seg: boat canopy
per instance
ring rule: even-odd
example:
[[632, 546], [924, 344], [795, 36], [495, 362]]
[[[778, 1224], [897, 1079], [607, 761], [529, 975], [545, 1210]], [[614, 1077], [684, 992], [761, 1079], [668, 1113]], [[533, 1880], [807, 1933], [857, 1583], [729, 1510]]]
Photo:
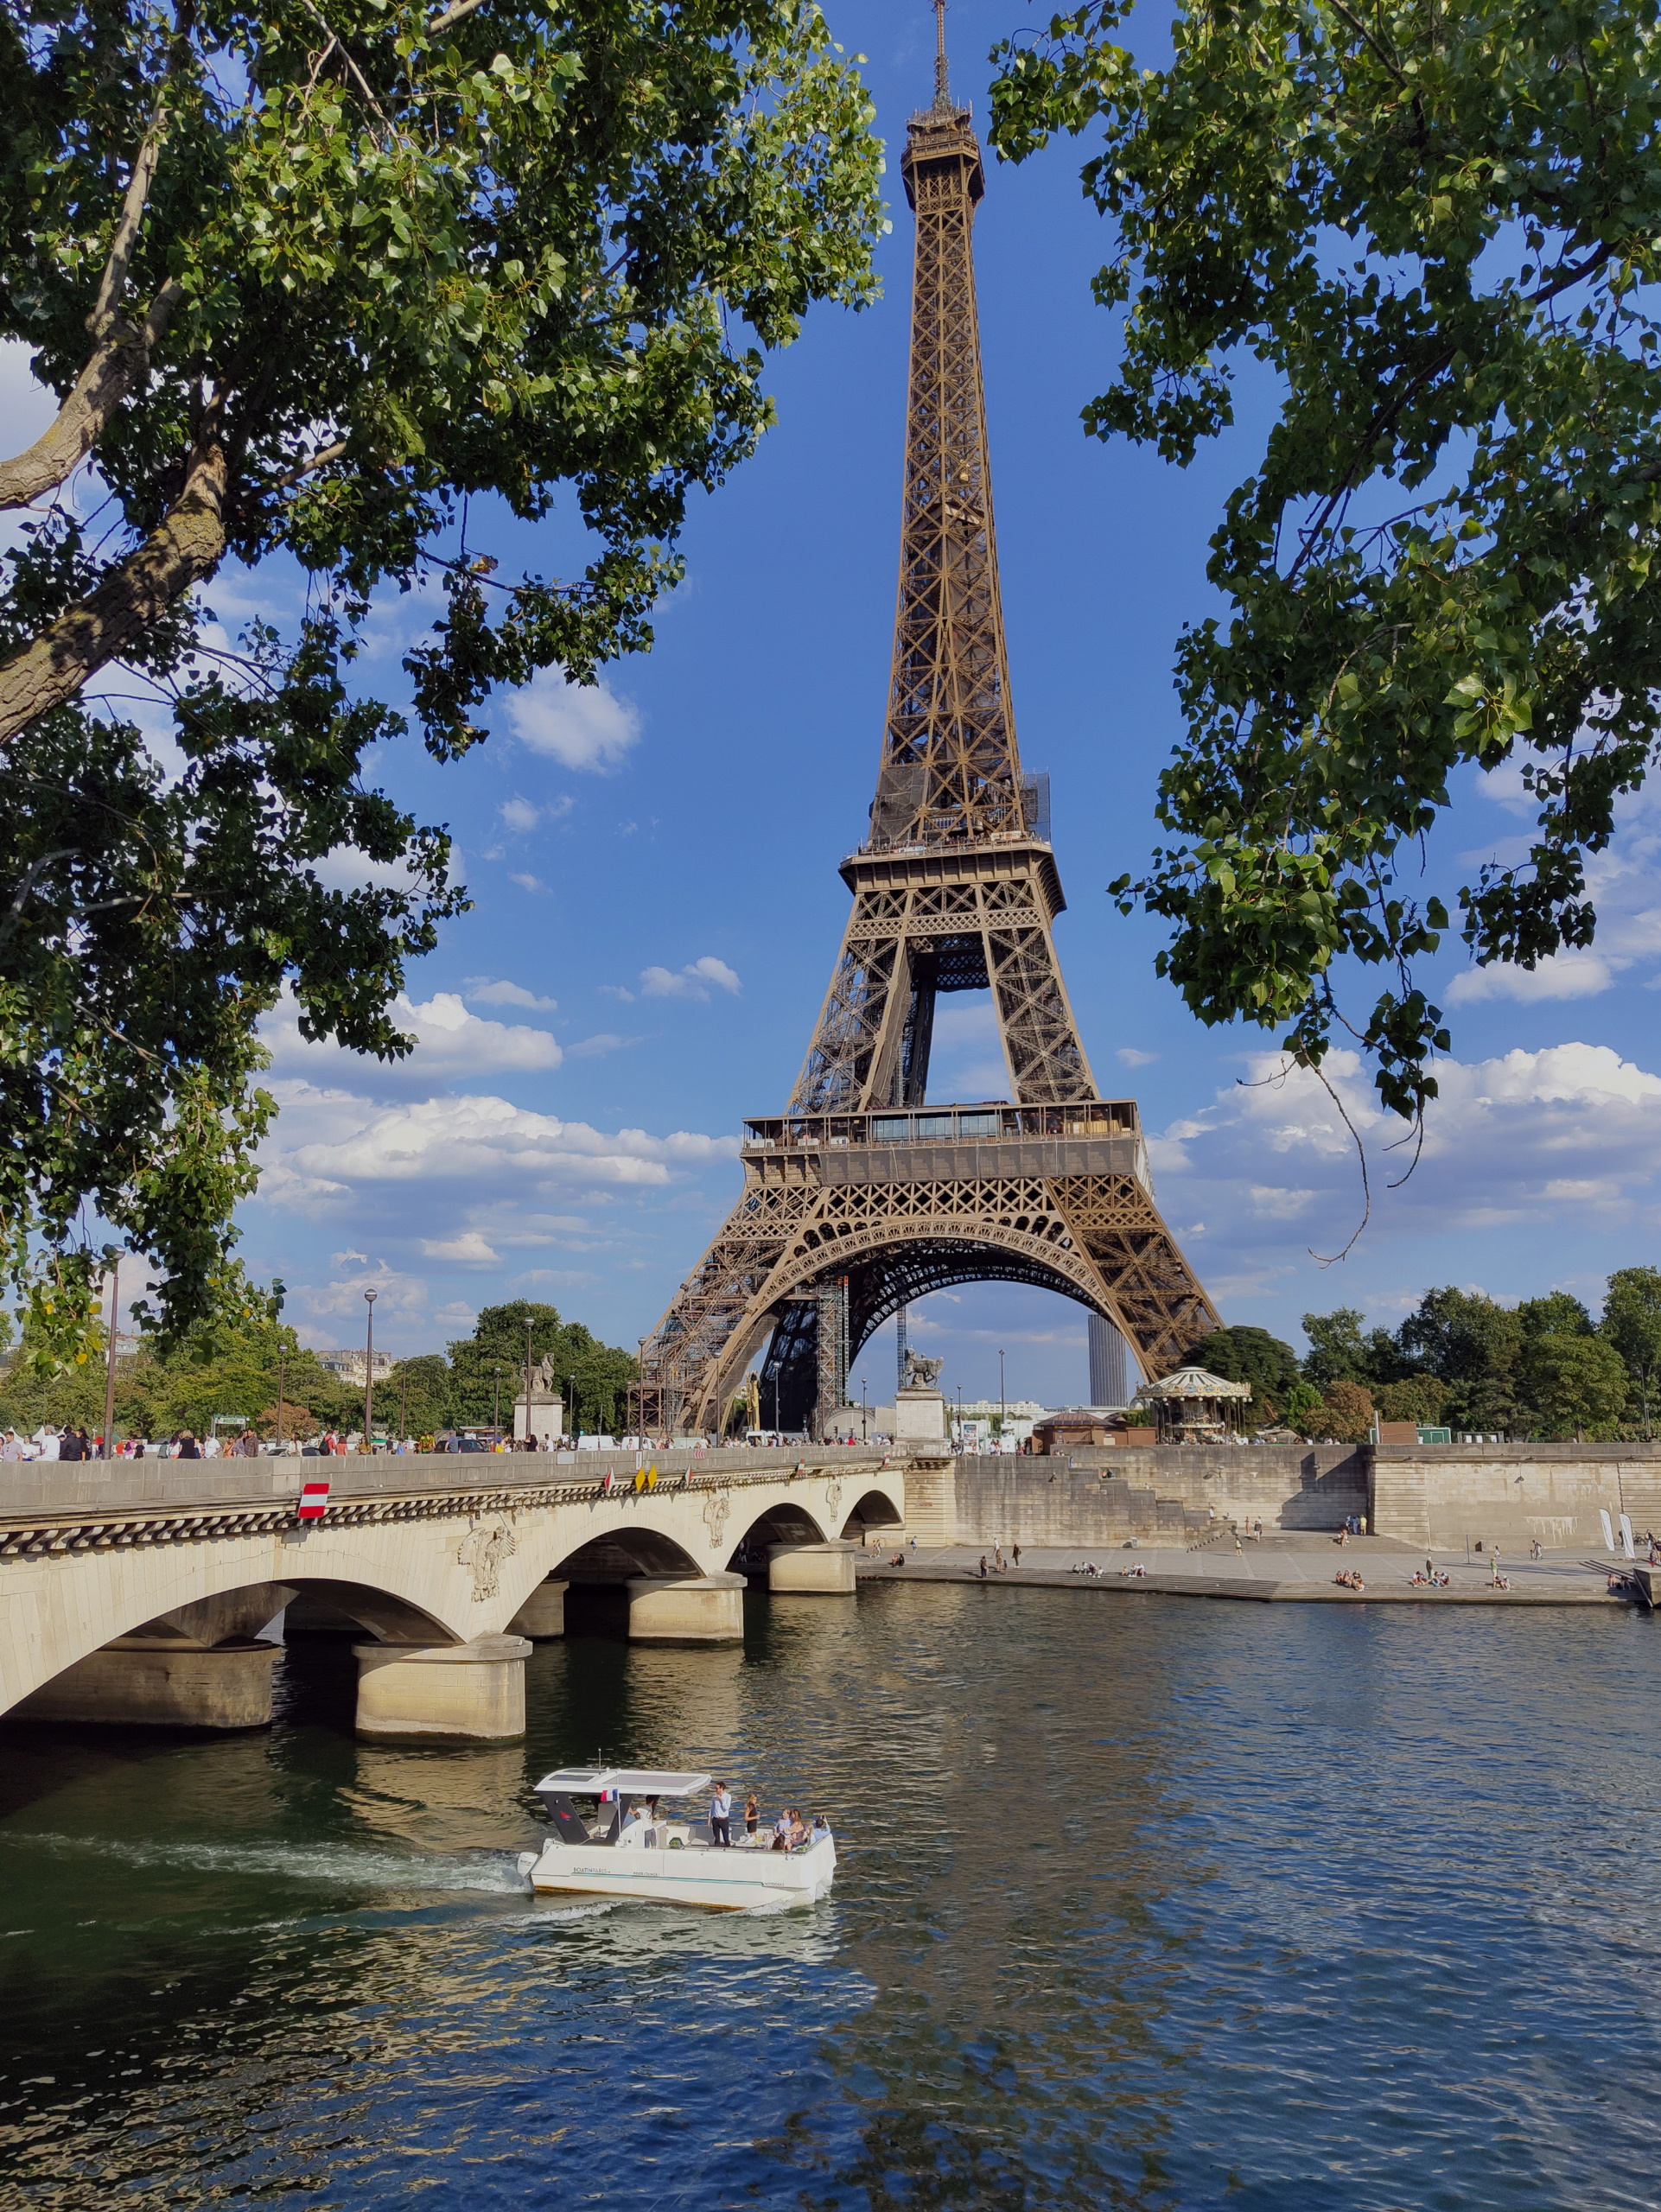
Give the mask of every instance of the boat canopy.
[[535, 1785], [536, 1790], [587, 1796], [614, 1792], [620, 1795], [681, 1796], [699, 1791], [710, 1785], [711, 1776], [706, 1772], [597, 1767], [563, 1769], [550, 1773]]

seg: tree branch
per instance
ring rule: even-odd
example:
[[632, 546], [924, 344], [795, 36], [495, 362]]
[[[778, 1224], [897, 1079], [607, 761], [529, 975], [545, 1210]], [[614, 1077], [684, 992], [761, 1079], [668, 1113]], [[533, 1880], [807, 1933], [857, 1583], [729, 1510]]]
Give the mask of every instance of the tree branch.
[[119, 311], [164, 137], [169, 92], [188, 48], [194, 0], [181, 0], [160, 89], [132, 167], [93, 307], [85, 321], [96, 349], [49, 429], [27, 451], [0, 465], [0, 509], [28, 505], [63, 482], [95, 445], [126, 395], [148, 374], [150, 350], [159, 340], [184, 295], [177, 281], [169, 277], [157, 294], [141, 327], [136, 329]]
[[0, 667], [0, 744], [33, 720], [73, 696], [98, 671], [128, 651], [183, 593], [216, 567], [225, 550], [224, 505], [228, 476], [228, 458], [216, 425], [206, 431], [188, 459], [182, 490], [159, 527], [79, 604], [69, 609], [27, 646]]
[[470, 15], [484, 3], [484, 0], [454, 0], [454, 3], [429, 22], [426, 28], [428, 35], [435, 35]]
[[159, 291], [141, 329], [118, 315], [106, 317], [106, 333], [52, 424], [28, 450], [0, 464], [0, 510], [27, 506], [62, 484], [96, 444], [124, 398], [148, 372], [150, 350], [162, 335], [183, 296], [181, 285], [170, 277]]

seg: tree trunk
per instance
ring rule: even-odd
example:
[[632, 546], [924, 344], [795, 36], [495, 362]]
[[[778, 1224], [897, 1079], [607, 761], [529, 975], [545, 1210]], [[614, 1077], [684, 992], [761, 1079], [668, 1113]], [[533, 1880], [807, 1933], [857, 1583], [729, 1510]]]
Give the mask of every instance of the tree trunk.
[[226, 549], [223, 512], [228, 471], [226, 450], [216, 433], [197, 446], [190, 456], [182, 491], [160, 526], [86, 598], [71, 608], [0, 669], [0, 743], [35, 718], [69, 700], [101, 668], [121, 657], [193, 584], [213, 570]]

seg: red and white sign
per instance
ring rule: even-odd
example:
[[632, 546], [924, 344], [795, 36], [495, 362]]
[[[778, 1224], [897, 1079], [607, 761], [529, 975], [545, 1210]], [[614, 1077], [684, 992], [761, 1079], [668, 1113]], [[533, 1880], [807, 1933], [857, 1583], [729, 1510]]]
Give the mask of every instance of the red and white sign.
[[328, 1479], [306, 1481], [302, 1485], [297, 1509], [297, 1517], [302, 1520], [321, 1520], [325, 1516], [330, 1486]]

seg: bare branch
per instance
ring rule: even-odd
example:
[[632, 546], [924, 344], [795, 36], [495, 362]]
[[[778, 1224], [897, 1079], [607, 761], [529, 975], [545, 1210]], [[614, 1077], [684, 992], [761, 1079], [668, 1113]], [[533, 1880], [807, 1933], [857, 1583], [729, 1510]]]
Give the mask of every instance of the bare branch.
[[449, 29], [454, 24], [474, 13], [480, 6], [484, 4], [484, 0], [455, 0], [454, 3], [430, 22], [426, 28], [429, 35], [434, 35]]
[[270, 493], [277, 492], [288, 487], [344, 455], [348, 448], [348, 441], [342, 439], [317, 451], [304, 462], [286, 472], [260, 489]]
[[229, 461], [214, 423], [190, 455], [181, 493], [157, 529], [106, 577], [92, 594], [64, 613], [0, 668], [0, 743], [8, 740], [35, 718], [73, 697], [97, 671], [123, 656], [187, 590], [216, 567], [225, 550], [224, 506]]
[[57, 859], [72, 856], [75, 849], [65, 848], [57, 849], [40, 856], [28, 866], [3, 921], [0, 923], [0, 944], [8, 940], [16, 928], [22, 908], [37, 878]]

